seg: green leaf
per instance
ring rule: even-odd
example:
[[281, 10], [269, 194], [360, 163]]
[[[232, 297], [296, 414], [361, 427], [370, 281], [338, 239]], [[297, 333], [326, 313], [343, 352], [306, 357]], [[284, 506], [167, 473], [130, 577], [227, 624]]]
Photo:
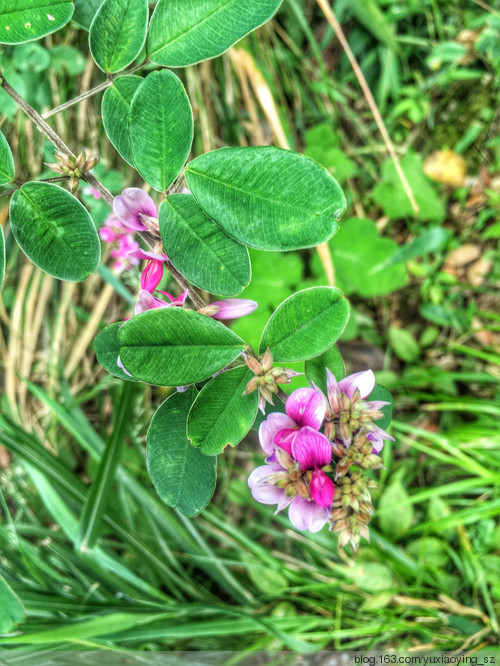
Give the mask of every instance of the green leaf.
[[202, 209], [228, 234], [245, 245], [264, 250], [291, 250], [314, 246], [329, 239], [337, 229], [337, 222], [345, 211], [346, 203], [344, 195], [339, 185], [327, 170], [312, 160], [300, 154], [274, 147], [225, 148], [202, 155], [189, 163], [186, 169], [186, 178], [190, 189]]
[[38, 43], [29, 43], [27, 44], [22, 44], [14, 48], [13, 57], [13, 61], [18, 71], [25, 72], [39, 73], [46, 70], [50, 64], [50, 53]]
[[411, 527], [414, 519], [414, 509], [412, 505], [408, 503], [409, 496], [408, 493], [400, 481], [395, 481], [384, 491], [379, 502], [379, 510], [391, 507], [390, 511], [381, 512], [379, 516], [379, 524], [383, 532], [389, 536], [394, 536], [406, 531]]
[[247, 34], [267, 21], [277, 12], [282, 0], [253, 0], [249, 3], [245, 0], [160, 0], [152, 16], [148, 38], [148, 56], [152, 62], [169, 67], [184, 67], [220, 55]]
[[58, 45], [51, 48], [49, 53], [51, 61], [51, 67], [57, 72], [61, 74], [66, 73], [71, 76], [75, 76], [83, 72], [86, 66], [86, 60], [81, 51], [74, 47], [66, 45]]
[[3, 229], [0, 224], [0, 290], [2, 287], [5, 275], [6, 254], [5, 253], [5, 243], [4, 238]]
[[193, 120], [191, 107], [185, 90], [180, 80], [169, 70], [150, 73], [137, 91], [132, 100], [130, 112], [130, 139], [134, 164], [142, 177], [157, 191], [166, 191], [180, 172], [190, 152], [193, 136]]
[[13, 180], [15, 173], [15, 166], [11, 150], [6, 138], [2, 132], [0, 132], [0, 185], [8, 183]]
[[242, 245], [236, 242], [203, 213], [192, 196], [187, 194], [174, 194], [161, 203], [159, 217], [161, 234], [165, 251], [173, 265], [194, 285], [211, 293], [226, 296], [236, 296], [250, 283], [251, 273], [250, 262], [247, 249]]
[[120, 345], [118, 341], [118, 331], [124, 322], [116, 322], [106, 327], [99, 332], [94, 341], [94, 349], [96, 353], [97, 360], [102, 367], [115, 376], [128, 381], [136, 382], [138, 380], [127, 374], [118, 366], [117, 361], [120, 351]]
[[15, 44], [35, 40], [52, 33], [58, 30], [68, 23], [72, 16], [74, 9], [72, 0], [32, 0], [3, 0], [0, 4], [0, 43]]
[[82, 281], [98, 269], [100, 257], [100, 244], [96, 229], [89, 213], [77, 199], [65, 190], [53, 184], [34, 182], [30, 182], [22, 186], [12, 197], [10, 207], [10, 219], [13, 234], [23, 251], [33, 263], [52, 276], [66, 281]]
[[120, 355], [123, 365], [132, 375], [145, 382], [161, 385], [174, 386], [188, 385], [206, 379], [234, 360], [243, 351], [245, 344], [241, 339], [221, 323], [195, 311], [172, 307], [148, 311], [132, 317], [119, 331]]
[[121, 76], [114, 80], [113, 85], [108, 88], [105, 93], [102, 100], [102, 119], [105, 131], [112, 144], [121, 156], [129, 165], [134, 166], [130, 141], [130, 122], [129, 118], [131, 101], [134, 95], [144, 80], [137, 76]]
[[256, 391], [244, 396], [243, 392], [254, 373], [245, 365], [224, 372], [213, 379], [205, 385], [197, 397], [189, 413], [188, 422], [188, 437], [193, 445], [199, 448], [206, 455], [213, 456], [223, 452], [226, 446], [235, 446], [242, 440], [251, 428], [256, 416], [258, 407], [258, 392]]
[[6, 634], [12, 631], [20, 622], [24, 621], [26, 614], [25, 610], [21, 601], [5, 580], [0, 574], [0, 634]]
[[327, 379], [326, 368], [330, 369], [338, 382], [345, 377], [345, 368], [343, 359], [338, 349], [335, 345], [319, 356], [305, 361], [305, 371], [308, 382], [313, 382], [326, 396], [327, 392]]
[[184, 515], [191, 517], [200, 513], [209, 502], [214, 492], [216, 481], [216, 458], [205, 456], [201, 451], [190, 444], [186, 434], [187, 418], [192, 402], [191, 390], [184, 393], [174, 393], [157, 410], [150, 425], [147, 435], [147, 466], [152, 481], [159, 496], [167, 505], [177, 509]]
[[395, 327], [389, 327], [389, 341], [396, 355], [402, 360], [406, 362], [412, 362], [417, 360], [420, 355], [420, 346], [411, 333], [407, 330]]
[[423, 256], [431, 252], [439, 252], [447, 243], [451, 235], [450, 231], [442, 227], [431, 227], [418, 236], [413, 240], [397, 250], [393, 255], [373, 268], [376, 271], [383, 270], [398, 263], [405, 262], [416, 257]]
[[[433, 221], [439, 223], [443, 221], [446, 214], [445, 207], [438, 197], [436, 190], [430, 179], [424, 174], [422, 161], [420, 157], [413, 153], [409, 153], [401, 159], [401, 165], [411, 187], [419, 208], [418, 219], [425, 221]], [[388, 159], [382, 166], [382, 181], [373, 188], [373, 199], [383, 210], [385, 215], [393, 219], [412, 218], [413, 210], [397, 173], [392, 159]]]
[[96, 13], [103, 1], [104, 0], [74, 0], [75, 10], [72, 19], [75, 24], [88, 31]]
[[389, 425], [392, 419], [393, 409], [393, 396], [383, 385], [376, 384], [371, 394], [365, 400], [372, 401], [384, 401], [391, 404], [382, 407], [380, 411], [384, 413], [384, 418], [376, 421], [376, 425], [385, 430]]
[[99, 535], [103, 516], [109, 497], [114, 479], [120, 460], [127, 428], [130, 422], [130, 413], [133, 406], [133, 398], [134, 394], [131, 386], [123, 383], [117, 409], [114, 413], [113, 428], [100, 462], [97, 476], [87, 495], [82, 512], [75, 543], [75, 547], [83, 552], [93, 547]]
[[261, 338], [259, 348], [261, 355], [269, 346], [275, 361], [284, 363], [304, 360], [321, 354], [331, 347], [340, 336], [346, 325], [349, 317], [349, 304], [339, 289], [328, 287], [313, 287], [296, 293], [282, 303], [268, 321]]
[[114, 73], [122, 70], [135, 60], [141, 51], [146, 37], [148, 18], [148, 0], [104, 0], [97, 12], [90, 27], [89, 40], [91, 54], [97, 65], [106, 73]]
[[[375, 224], [372, 220], [352, 218], [344, 221], [339, 231], [330, 244], [338, 287], [348, 295], [354, 293], [364, 297], [369, 297], [388, 294], [405, 285], [406, 281], [406, 271], [404, 266], [400, 265], [384, 267], [385, 262], [391, 258], [398, 249], [398, 245], [391, 239], [380, 237]], [[315, 265], [318, 266], [318, 259], [315, 258]]]

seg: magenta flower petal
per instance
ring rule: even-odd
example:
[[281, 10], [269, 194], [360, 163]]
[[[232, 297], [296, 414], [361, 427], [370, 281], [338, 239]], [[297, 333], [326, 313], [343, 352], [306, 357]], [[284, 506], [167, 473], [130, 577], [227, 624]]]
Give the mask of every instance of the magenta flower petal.
[[340, 391], [345, 393], [349, 399], [351, 399], [356, 389], [359, 389], [361, 398], [365, 398], [373, 391], [375, 384], [375, 378], [372, 370], [367, 370], [350, 375], [338, 382], [338, 387]]
[[138, 259], [143, 260], [149, 260], [153, 259], [160, 262], [164, 262], [168, 261], [168, 257], [164, 254], [160, 254], [152, 251], [146, 251], [140, 248], [129, 253], [129, 255]]
[[304, 499], [297, 495], [292, 501], [289, 508], [289, 517], [292, 524], [299, 530], [308, 530], [314, 533], [322, 529], [327, 522], [329, 517], [329, 510], [320, 506], [313, 501]]
[[271, 413], [266, 420], [262, 422], [259, 428], [259, 438], [261, 446], [267, 455], [272, 455], [274, 452], [274, 440], [277, 433], [284, 428], [292, 428], [296, 426], [294, 422], [288, 415], [277, 412], [279, 413]]
[[299, 463], [302, 470], [312, 470], [320, 468], [330, 463], [332, 455], [331, 445], [328, 439], [322, 434], [307, 426], [300, 429], [292, 445], [292, 457]]
[[278, 464], [268, 464], [257, 468], [249, 475], [248, 484], [251, 490], [253, 497], [258, 501], [264, 504], [278, 504], [284, 495], [284, 490], [277, 487], [268, 481], [269, 475], [276, 473], [283, 472], [283, 468]]
[[152, 198], [143, 190], [139, 188], [126, 188], [121, 195], [114, 198], [113, 205], [113, 211], [116, 216], [128, 229], [138, 231], [143, 231], [148, 228], [142, 221], [141, 216], [144, 215], [155, 218], [158, 217], [156, 206]]
[[310, 490], [312, 499], [320, 506], [324, 508], [331, 507], [334, 495], [334, 485], [332, 480], [321, 470], [315, 470], [312, 475], [312, 478], [310, 484]]
[[326, 409], [326, 404], [324, 396], [320, 391], [309, 388], [302, 388], [293, 392], [287, 400], [285, 408], [288, 415], [300, 426], [307, 426], [319, 430], [325, 417]]
[[163, 275], [163, 261], [161, 260], [151, 259], [147, 264], [142, 273], [141, 278], [141, 289], [150, 292], [151, 294], [155, 291], [162, 279]]
[[250, 314], [258, 307], [258, 303], [252, 300], [235, 298], [228, 298], [228, 299], [217, 301], [210, 303], [208, 307], [216, 306], [220, 309], [214, 314], [210, 315], [213, 319], [226, 320], [235, 319]]
[[158, 290], [158, 293], [160, 293], [167, 296], [171, 301], [172, 302], [168, 305], [177, 306], [182, 306], [185, 302], [186, 299], [188, 295], [188, 291], [187, 289], [181, 294], [175, 298], [169, 293]]

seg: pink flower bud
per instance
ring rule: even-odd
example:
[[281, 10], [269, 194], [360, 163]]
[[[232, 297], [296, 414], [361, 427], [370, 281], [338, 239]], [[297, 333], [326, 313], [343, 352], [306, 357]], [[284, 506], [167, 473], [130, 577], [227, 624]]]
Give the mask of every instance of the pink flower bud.
[[212, 306], [216, 306], [219, 308], [217, 312], [211, 315], [213, 319], [224, 320], [234, 319], [245, 316], [252, 313], [258, 306], [258, 303], [252, 300], [235, 298], [230, 298], [223, 300], [214, 302], [209, 305]]
[[128, 229], [136, 231], [144, 231], [148, 229], [148, 225], [143, 222], [144, 217], [158, 218], [156, 206], [152, 198], [143, 190], [139, 188], [126, 188], [122, 193], [113, 200], [113, 210], [116, 216]]

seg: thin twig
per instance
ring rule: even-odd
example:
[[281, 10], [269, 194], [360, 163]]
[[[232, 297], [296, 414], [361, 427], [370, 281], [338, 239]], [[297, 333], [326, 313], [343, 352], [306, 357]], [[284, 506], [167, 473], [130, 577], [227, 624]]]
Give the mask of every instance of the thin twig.
[[356, 58], [351, 50], [345, 35], [340, 25], [327, 0], [316, 0], [326, 19], [336, 34], [349, 61], [372, 113], [376, 123], [386, 145], [390, 156], [394, 163], [397, 172], [410, 203], [415, 214], [418, 214], [419, 208], [409, 183], [403, 171], [396, 151], [385, 125], [374, 98]]
[[[116, 77], [110, 78], [91, 89], [86, 91], [80, 95], [43, 114], [42, 113], [42, 118], [46, 119], [59, 113], [88, 98], [93, 96], [98, 93], [107, 89], [113, 84]], [[142, 68], [147, 64], [147, 60], [146, 60], [139, 64], [122, 74], [122, 73], [118, 76], [129, 75]]]
[[[30, 119], [36, 126], [60, 152], [68, 156], [76, 157], [70, 149], [46, 122], [39, 113], [20, 96], [8, 83], [0, 72], [0, 86], [23, 110]], [[206, 304], [180, 273], [174, 268], [170, 262], [166, 262], [166, 266], [183, 290], [187, 290], [190, 298], [197, 309], [204, 307]], [[82, 179], [99, 192], [104, 200], [111, 206], [113, 205], [114, 196], [92, 173], [88, 172], [83, 175]], [[158, 239], [148, 232], [138, 232], [148, 246], [152, 249], [156, 246]]]

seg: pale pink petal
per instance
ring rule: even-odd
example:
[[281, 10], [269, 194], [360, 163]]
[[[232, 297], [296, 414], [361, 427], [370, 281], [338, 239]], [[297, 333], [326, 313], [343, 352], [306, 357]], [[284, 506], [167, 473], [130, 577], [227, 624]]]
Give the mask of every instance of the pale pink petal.
[[300, 426], [308, 426], [313, 428], [318, 431], [324, 421], [326, 410], [326, 402], [324, 396], [320, 391], [309, 388], [302, 388], [293, 392], [287, 400], [285, 408], [288, 415]]
[[143, 231], [148, 228], [141, 219], [141, 215], [145, 215], [154, 218], [158, 216], [156, 206], [152, 198], [143, 190], [139, 188], [126, 188], [121, 195], [114, 198], [113, 205], [113, 211], [117, 218], [129, 229], [139, 231]]
[[300, 429], [292, 445], [292, 455], [295, 460], [298, 461], [302, 470], [318, 469], [330, 463], [332, 455], [331, 445], [328, 439], [322, 434], [307, 426]]
[[277, 487], [268, 481], [270, 474], [283, 472], [283, 468], [278, 464], [269, 464], [257, 468], [249, 475], [248, 484], [251, 490], [253, 497], [258, 501], [264, 504], [278, 504], [284, 495], [284, 490]]
[[326, 368], [327, 378], [327, 390], [328, 394], [332, 393], [338, 389], [338, 384], [334, 375], [329, 368]]
[[346, 394], [349, 399], [351, 399], [356, 389], [359, 389], [361, 398], [365, 398], [373, 391], [375, 384], [375, 377], [372, 370], [367, 370], [350, 375], [338, 382], [339, 389]]
[[283, 493], [283, 494], [280, 500], [279, 500], [277, 508], [275, 512], [275, 516], [277, 514], [285, 508], [289, 506], [292, 501], [293, 498], [288, 495], [284, 492]]
[[390, 402], [382, 401], [365, 401], [365, 404], [372, 410], [379, 410], [383, 408], [385, 406], [387, 406], [391, 404]]
[[250, 314], [258, 307], [258, 303], [252, 300], [235, 298], [228, 298], [228, 299], [217, 301], [210, 303], [208, 307], [216, 306], [218, 309], [215, 313], [210, 315], [213, 319], [226, 320], [235, 319]]
[[370, 425], [370, 435], [373, 435], [375, 439], [394, 441], [396, 440], [391, 436], [384, 430], [375, 424], [371, 424], [373, 425]]
[[329, 510], [321, 507], [313, 501], [304, 499], [297, 495], [292, 501], [289, 508], [289, 517], [292, 524], [299, 530], [308, 530], [314, 533], [322, 529], [327, 522], [329, 517]]
[[332, 480], [321, 470], [315, 470], [312, 475], [310, 486], [311, 497], [317, 504], [323, 508], [331, 507], [334, 495], [334, 485]]
[[382, 449], [384, 444], [383, 440], [379, 439], [372, 433], [368, 433], [367, 438], [368, 441], [372, 442], [372, 453], [379, 454]]
[[274, 438], [279, 431], [285, 428], [291, 428], [295, 427], [295, 423], [285, 414], [277, 412], [278, 413], [271, 413], [266, 420], [262, 422], [259, 428], [259, 438], [261, 446], [267, 455], [272, 455], [274, 452]]
[[152, 251], [146, 251], [140, 248], [130, 252], [130, 255], [138, 259], [143, 260], [148, 260], [153, 259], [157, 261], [164, 262], [168, 261], [168, 257], [164, 254], [160, 254]]

